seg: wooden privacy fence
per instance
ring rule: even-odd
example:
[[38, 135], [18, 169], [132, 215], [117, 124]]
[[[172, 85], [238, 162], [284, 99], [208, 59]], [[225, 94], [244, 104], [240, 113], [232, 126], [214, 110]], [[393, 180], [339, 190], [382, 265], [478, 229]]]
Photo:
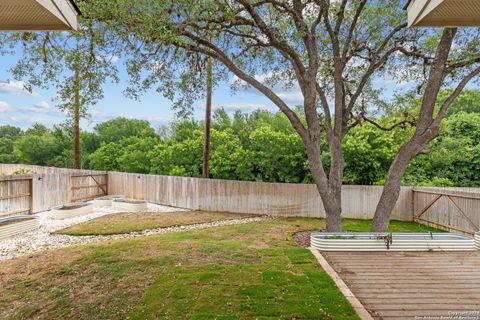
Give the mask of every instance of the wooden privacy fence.
[[480, 230], [480, 193], [470, 192], [461, 190], [456, 190], [453, 188], [413, 188], [414, 220], [421, 223], [449, 231], [457, 231], [472, 234]]
[[0, 176], [0, 216], [23, 214], [27, 214], [32, 212], [32, 178], [28, 176]]
[[[0, 200], [0, 215], [9, 215], [25, 213], [29, 212], [34, 213], [49, 210], [54, 207], [68, 202], [86, 200], [107, 194], [108, 192], [108, 179], [107, 172], [103, 171], [80, 170], [13, 164], [0, 164], [0, 171], [6, 176], [0, 176]], [[12, 173], [20, 169], [30, 169], [38, 174], [18, 175], [12, 175]], [[11, 182], [3, 183], [4, 180], [10, 180], [18, 182]], [[7, 197], [13, 197], [10, 199], [2, 199]], [[30, 180], [30, 186], [27, 185]]]
[[[109, 194], [116, 194], [171, 206], [199, 210], [262, 214], [277, 216], [325, 217], [325, 212], [322, 202], [315, 185], [309, 184], [266, 183], [239, 181], [166, 176], [109, 172]], [[342, 207], [344, 217], [362, 219], [372, 218], [382, 191], [382, 186], [348, 186], [343, 186]], [[411, 187], [402, 187], [399, 200], [393, 211], [393, 219], [412, 221], [412, 214]]]
[[108, 176], [105, 172], [100, 174], [91, 174], [75, 175], [71, 175], [70, 184], [71, 185], [70, 202], [89, 200], [97, 197], [104, 196], [108, 194]]
[[[64, 169], [38, 166], [0, 164], [0, 169], [3, 173], [10, 174], [19, 169], [30, 169], [40, 174], [0, 176], [0, 215], [5, 215], [44, 211], [67, 202], [82, 201], [109, 194], [116, 194], [166, 205], [196, 210], [223, 211], [284, 216], [325, 217], [325, 211], [320, 197], [315, 186], [310, 184], [266, 183], [153, 175], [98, 171]], [[457, 231], [472, 234], [480, 229], [480, 188], [455, 188], [401, 187], [400, 195], [392, 214], [392, 219], [418, 222], [447, 230]], [[343, 187], [342, 206], [343, 216], [347, 218], [372, 219], [383, 188], [379, 186], [357, 186], [347, 185]]]

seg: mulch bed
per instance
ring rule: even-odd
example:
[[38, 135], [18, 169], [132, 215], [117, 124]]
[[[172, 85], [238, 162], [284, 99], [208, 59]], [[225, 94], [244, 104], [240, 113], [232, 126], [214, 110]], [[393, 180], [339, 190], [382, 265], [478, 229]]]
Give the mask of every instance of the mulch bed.
[[301, 247], [310, 247], [310, 235], [312, 231], [302, 231], [293, 234], [292, 237], [296, 244]]
[[71, 210], [81, 208], [87, 206], [88, 206], [87, 202], [86, 204], [70, 205], [66, 205], [59, 208], [56, 210]]
[[116, 200], [123, 199], [123, 196], [119, 195], [106, 195], [108, 196], [103, 196], [93, 199], [96, 200]]
[[119, 202], [133, 204], [142, 204], [147, 202], [144, 200], [125, 199], [114, 199], [115, 202]]

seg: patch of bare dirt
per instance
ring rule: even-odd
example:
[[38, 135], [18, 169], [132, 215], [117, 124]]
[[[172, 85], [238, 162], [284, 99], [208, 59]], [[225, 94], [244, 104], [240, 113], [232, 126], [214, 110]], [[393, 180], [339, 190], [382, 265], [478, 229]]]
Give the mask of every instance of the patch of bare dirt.
[[128, 199], [125, 199], [119, 198], [121, 199], [114, 199], [115, 202], [127, 203], [132, 204], [142, 204], [147, 202], [143, 200]]
[[71, 263], [80, 258], [80, 256], [84, 253], [84, 249], [75, 247], [73, 248], [65, 249], [54, 252], [49, 252], [45, 254], [38, 253], [22, 257], [17, 259], [13, 259], [0, 262], [0, 289], [2, 286], [2, 282], [10, 280], [13, 278], [20, 278], [27, 277], [40, 278], [44, 275], [55, 270], [61, 269], [66, 264]]
[[68, 205], [64, 205], [61, 207], [56, 209], [59, 210], [71, 210], [80, 208], [90, 205], [87, 203], [83, 204]]
[[312, 231], [312, 230], [308, 231], [303, 231], [297, 232], [292, 235], [292, 238], [298, 246], [308, 248], [306, 247], [310, 247], [310, 235]]

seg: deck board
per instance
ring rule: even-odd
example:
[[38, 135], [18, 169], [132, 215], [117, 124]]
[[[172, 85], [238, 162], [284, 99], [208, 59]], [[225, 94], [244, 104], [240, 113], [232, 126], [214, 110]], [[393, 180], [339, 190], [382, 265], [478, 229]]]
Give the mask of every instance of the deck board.
[[412, 319], [424, 317], [450, 317], [460, 314], [466, 317], [480, 317], [480, 251], [466, 251], [464, 252], [327, 252], [321, 253], [375, 319]]

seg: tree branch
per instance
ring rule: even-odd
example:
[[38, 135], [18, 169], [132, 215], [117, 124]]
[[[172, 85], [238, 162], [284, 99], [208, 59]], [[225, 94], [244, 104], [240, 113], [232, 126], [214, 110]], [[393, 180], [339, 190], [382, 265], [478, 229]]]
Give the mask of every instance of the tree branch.
[[435, 125], [439, 125], [443, 118], [446, 112], [453, 102], [458, 96], [469, 82], [470, 81], [475, 77], [480, 74], [480, 66], [479, 66], [468, 74], [465, 78], [463, 78], [449, 97], [445, 100], [440, 108], [439, 112], [438, 112], [434, 122]]
[[293, 110], [289, 108], [287, 104], [271, 90], [253, 77], [247, 74], [238, 67], [235, 64], [223, 51], [208, 41], [188, 33], [185, 30], [182, 35], [186, 36], [201, 45], [207, 47], [204, 48], [190, 44], [180, 43], [175, 43], [175, 45], [180, 46], [187, 50], [201, 53], [211, 57], [221, 62], [234, 74], [239, 78], [252, 86], [264, 94], [268, 98], [285, 114], [292, 124], [292, 125], [303, 138], [306, 136], [306, 131], [301, 121]]
[[366, 0], [360, 0], [360, 1], [349, 29], [347, 37], [344, 46], [342, 55], [344, 60], [346, 58], [351, 45], [351, 43], [355, 29], [357, 25], [358, 19], [364, 8], [366, 4]]
[[388, 127], [383, 126], [374, 120], [370, 119], [363, 114], [361, 116], [363, 120], [373, 125], [377, 128], [383, 131], [391, 131], [398, 127], [404, 128], [408, 125], [415, 126], [415, 121], [408, 120], [404, 120], [393, 124], [392, 126]]

